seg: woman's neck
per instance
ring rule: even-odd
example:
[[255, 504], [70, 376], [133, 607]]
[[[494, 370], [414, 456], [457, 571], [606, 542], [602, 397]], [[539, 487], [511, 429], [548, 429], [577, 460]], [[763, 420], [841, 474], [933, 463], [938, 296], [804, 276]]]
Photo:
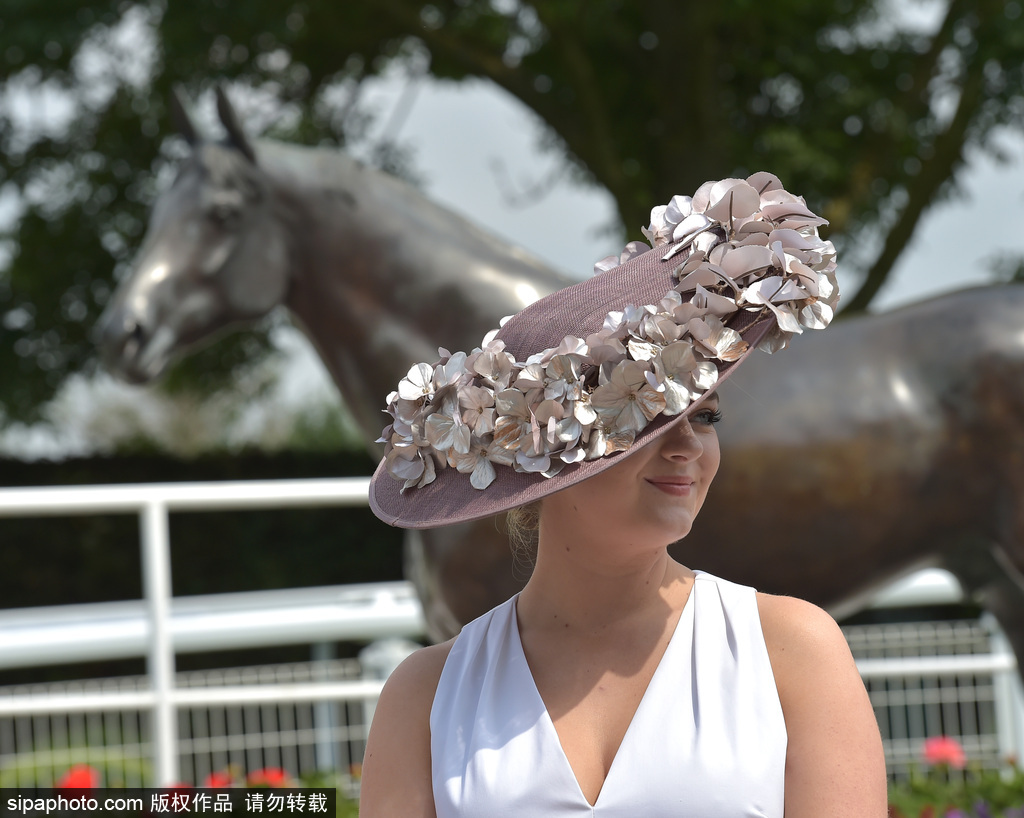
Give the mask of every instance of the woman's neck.
[[583, 542], [545, 536], [543, 529], [536, 564], [530, 580], [520, 595], [518, 604], [521, 624], [539, 624], [558, 621], [562, 626], [578, 624], [600, 629], [614, 623], [623, 623], [634, 617], [674, 609], [685, 601], [692, 572], [669, 557], [667, 547], [649, 548], [622, 548], [620, 543]]

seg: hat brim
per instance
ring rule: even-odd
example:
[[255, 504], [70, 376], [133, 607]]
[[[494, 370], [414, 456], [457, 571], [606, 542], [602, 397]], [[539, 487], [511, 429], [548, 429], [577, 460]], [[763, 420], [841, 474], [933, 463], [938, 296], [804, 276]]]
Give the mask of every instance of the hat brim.
[[[434, 528], [486, 518], [534, 502], [612, 467], [698, 411], [712, 393], [734, 372], [776, 325], [771, 313], [739, 310], [725, 324], [739, 333], [748, 346], [736, 360], [720, 363], [717, 382], [681, 414], [670, 417], [659, 415], [639, 432], [629, 450], [566, 466], [552, 478], [498, 466], [495, 479], [484, 491], [472, 487], [467, 476], [450, 467], [438, 469], [434, 482], [401, 492], [402, 483], [391, 476], [382, 460], [371, 481], [368, 501], [373, 512], [390, 525], [414, 529]], [[672, 273], [682, 258], [663, 259], [670, 248], [663, 246], [644, 253], [611, 270], [546, 296], [509, 319], [497, 337], [506, 341], [506, 350], [522, 361], [532, 353], [557, 346], [565, 336], [587, 337], [601, 328], [608, 313], [632, 305], [657, 304], [673, 286]]]

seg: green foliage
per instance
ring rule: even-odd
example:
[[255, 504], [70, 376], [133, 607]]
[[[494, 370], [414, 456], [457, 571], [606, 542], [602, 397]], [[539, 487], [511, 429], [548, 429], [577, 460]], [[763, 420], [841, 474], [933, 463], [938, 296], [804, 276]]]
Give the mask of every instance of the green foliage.
[[990, 260], [990, 266], [994, 275], [997, 280], [1008, 282], [1024, 282], [1024, 256], [1004, 253], [997, 256]]
[[338, 818], [358, 818], [359, 811], [357, 802], [352, 801], [344, 797], [339, 794], [337, 809], [337, 814]]
[[341, 776], [335, 772], [326, 772], [313, 775], [303, 775], [301, 781], [301, 787], [318, 788], [335, 787], [337, 791], [337, 818], [358, 818], [358, 801], [354, 798], [347, 796], [346, 792], [351, 790], [350, 786], [345, 785], [350, 782], [341, 780]]
[[97, 771], [105, 787], [125, 787], [127, 778], [136, 781], [152, 781], [152, 766], [148, 760], [125, 754], [123, 750], [103, 747], [44, 747], [40, 741], [32, 752], [21, 752], [0, 766], [0, 788], [52, 787], [66, 770], [77, 765], [88, 765]]
[[891, 818], [1022, 818], [1024, 814], [1024, 772], [1015, 765], [1004, 771], [970, 767], [962, 774], [950, 772], [944, 765], [938, 765], [923, 773], [915, 769], [909, 780], [891, 785], [889, 793], [890, 811]]
[[[0, 225], [0, 406], [9, 418], [32, 418], [68, 374], [95, 366], [88, 332], [141, 238], [148, 209], [182, 146], [171, 134], [166, 105], [172, 85], [181, 82], [193, 96], [223, 79], [256, 92], [249, 114], [277, 137], [309, 144], [352, 145], [364, 140], [374, 115], [360, 100], [361, 85], [396, 61], [446, 80], [486, 78], [523, 102], [547, 125], [547, 147], [562, 156], [575, 177], [609, 189], [634, 239], [652, 204], [704, 181], [768, 167], [832, 221], [832, 237], [863, 276], [863, 287], [846, 305], [865, 310], [907, 244], [926, 207], [948, 193], [967, 148], [989, 149], [994, 125], [1021, 127], [1024, 101], [1024, 15], [1020, 0], [937, 0], [938, 24], [923, 32], [893, 25], [885, 0], [724, 0], [718, 3], [683, 3], [676, 0], [548, 0], [532, 4], [515, 0], [421, 0], [167, 3], [152, 0], [0, 1], [0, 101], [0, 191], [22, 197], [24, 213], [7, 231]], [[218, 388], [239, 365], [267, 351], [266, 332], [247, 332], [222, 340], [171, 378], [192, 388]], [[43, 113], [58, 90], [75, 104], [63, 127], [48, 127]], [[378, 163], [393, 170], [409, 171], [402, 145], [383, 143], [372, 152]], [[31, 117], [9, 102], [19, 94], [39, 107]], [[127, 29], [139, 33], [127, 46], [114, 35]]]

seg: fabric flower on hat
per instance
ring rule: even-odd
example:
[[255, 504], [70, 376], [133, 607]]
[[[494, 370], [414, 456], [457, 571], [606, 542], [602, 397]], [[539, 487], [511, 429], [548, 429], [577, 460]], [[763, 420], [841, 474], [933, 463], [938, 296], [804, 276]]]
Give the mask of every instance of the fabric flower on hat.
[[747, 345], [737, 331], [725, 326], [721, 320], [716, 315], [709, 315], [704, 318], [694, 319], [687, 325], [697, 345], [709, 356], [724, 361], [731, 361], [736, 360], [747, 350]]
[[493, 432], [495, 411], [494, 406], [494, 395], [491, 390], [470, 384], [459, 394], [459, 402], [462, 409], [462, 421], [477, 437]]
[[406, 377], [399, 382], [397, 393], [401, 399], [409, 401], [416, 401], [432, 395], [434, 390], [433, 379], [433, 368], [424, 363], [418, 363], [412, 367]]
[[610, 375], [592, 394], [591, 403], [603, 425], [614, 435], [639, 432], [666, 407], [665, 397], [653, 388], [647, 380], [648, 367], [636, 361], [627, 361], [623, 365], [612, 368]]
[[392, 422], [383, 432], [386, 471], [402, 483], [402, 491], [428, 485], [447, 466], [468, 477], [473, 488], [483, 490], [495, 480], [497, 466], [551, 477], [569, 464], [603, 457], [632, 447], [637, 435], [659, 415], [677, 416], [717, 384], [721, 369], [745, 356], [749, 345], [731, 323], [741, 312], [771, 318], [773, 329], [758, 344], [769, 353], [784, 348], [793, 335], [829, 325], [839, 299], [834, 246], [818, 236], [817, 227], [826, 223], [768, 173], [756, 173], [746, 178], [704, 183], [692, 197], [679, 196], [652, 210], [650, 225], [643, 231], [651, 246], [636, 241], [594, 266], [602, 274], [649, 252], [661, 253], [660, 262], [673, 264], [670, 289], [654, 304], [622, 304], [607, 312], [599, 329], [583, 338], [567, 336], [555, 347], [534, 351], [523, 361], [516, 360], [493, 330], [470, 354], [441, 351], [437, 364], [416, 363], [387, 400]]
[[634, 241], [630, 241], [625, 247], [621, 254], [615, 255], [611, 255], [602, 259], [595, 264], [595, 273], [599, 273], [613, 268], [647, 251], [651, 248], [642, 242]]
[[503, 342], [496, 340], [491, 340], [468, 356], [465, 364], [467, 369], [471, 370], [478, 375], [484, 384], [496, 390], [507, 388], [509, 380], [513, 372], [514, 359], [505, 351]]
[[533, 416], [524, 393], [511, 388], [503, 390], [495, 395], [495, 405], [498, 415], [493, 435], [494, 446], [514, 454], [519, 450], [523, 438], [530, 434]]
[[454, 466], [460, 473], [470, 473], [470, 482], [473, 487], [481, 490], [489, 486], [496, 476], [494, 466], [488, 458], [486, 450], [478, 443], [470, 447], [469, 451], [465, 453], [454, 453], [450, 458], [450, 465]]
[[675, 342], [664, 348], [653, 362], [655, 373], [665, 399], [665, 415], [674, 416], [684, 411], [691, 402], [713, 386], [717, 380], [718, 368], [708, 361], [698, 361], [690, 342]]
[[463, 421], [461, 412], [454, 408], [447, 411], [440, 411], [433, 413], [426, 419], [425, 430], [427, 440], [432, 447], [437, 450], [454, 449], [456, 453], [465, 454], [469, 452], [471, 436], [471, 430]]
[[405, 445], [401, 442], [395, 444], [392, 440], [393, 446], [386, 456], [386, 460], [389, 473], [397, 479], [404, 481], [403, 489], [422, 487], [434, 481], [436, 473], [433, 457], [421, 448], [409, 445]]

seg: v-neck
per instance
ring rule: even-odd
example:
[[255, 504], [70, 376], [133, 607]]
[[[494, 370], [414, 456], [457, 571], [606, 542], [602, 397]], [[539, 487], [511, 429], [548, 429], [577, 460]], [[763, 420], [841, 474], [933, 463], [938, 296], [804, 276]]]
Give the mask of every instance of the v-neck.
[[570, 763], [546, 705], [540, 693], [523, 648], [518, 622], [518, 594], [513, 598], [511, 628], [514, 635], [513, 647], [518, 653], [517, 659], [521, 659], [521, 665], [528, 680], [529, 688], [536, 699], [542, 714], [541, 721], [542, 729], [549, 731], [563, 763], [571, 778], [576, 784], [578, 796], [591, 810], [596, 810], [602, 801], [615, 772], [618, 760], [631, 736], [644, 708], [650, 692], [662, 673], [663, 668], [678, 639], [695, 593], [699, 576], [695, 573], [689, 593], [679, 613], [668, 642], [631, 718], [616, 750], [594, 802], [590, 803], [583, 791], [578, 778]]

